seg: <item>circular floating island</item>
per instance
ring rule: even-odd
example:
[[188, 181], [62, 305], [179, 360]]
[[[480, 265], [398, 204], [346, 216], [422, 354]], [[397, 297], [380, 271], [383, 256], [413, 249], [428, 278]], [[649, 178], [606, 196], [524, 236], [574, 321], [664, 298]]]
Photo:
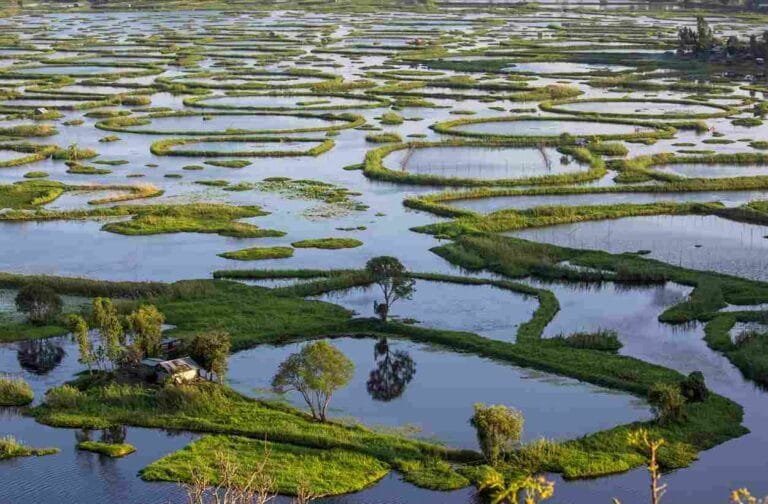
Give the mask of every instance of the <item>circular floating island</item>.
[[597, 179], [606, 173], [603, 160], [586, 149], [573, 146], [548, 146], [535, 141], [508, 144], [473, 141], [452, 141], [448, 142], [417, 142], [386, 145], [368, 152], [364, 165], [364, 174], [370, 178], [410, 184], [468, 186], [497, 185], [505, 186], [528, 185], [545, 185], [582, 182]]
[[565, 134], [582, 138], [616, 139], [669, 138], [676, 132], [674, 128], [665, 124], [611, 118], [607, 119], [601, 118], [570, 117], [566, 118], [534, 116], [502, 116], [486, 118], [466, 118], [436, 123], [430, 127], [439, 133], [470, 137], [504, 139], [552, 140]]
[[129, 133], [176, 135], [258, 135], [321, 132], [334, 131], [361, 126], [366, 122], [361, 116], [349, 113], [337, 114], [321, 114], [277, 112], [269, 113], [247, 112], [225, 112], [203, 113], [184, 111], [154, 113], [141, 116], [118, 117], [110, 118], [97, 123], [97, 127], [104, 130]]
[[469, 146], [432, 146], [415, 149], [405, 149], [396, 151], [385, 158], [385, 166], [391, 170], [401, 170], [415, 174], [452, 178], [465, 178], [489, 180], [542, 177], [542, 176], [585, 172], [589, 170], [589, 165], [575, 161], [559, 152], [556, 147], [491, 147]]
[[188, 106], [215, 109], [247, 110], [260, 111], [289, 111], [332, 110], [378, 108], [390, 105], [389, 101], [385, 99], [353, 94], [328, 94], [267, 92], [269, 93], [236, 93], [218, 96], [201, 96], [184, 99], [184, 104]]
[[554, 101], [548, 101], [540, 104], [541, 109], [549, 112], [576, 115], [597, 115], [605, 117], [628, 117], [652, 119], [658, 118], [691, 119], [702, 119], [728, 116], [739, 112], [734, 108], [726, 105], [689, 100], [637, 99], [585, 99]]

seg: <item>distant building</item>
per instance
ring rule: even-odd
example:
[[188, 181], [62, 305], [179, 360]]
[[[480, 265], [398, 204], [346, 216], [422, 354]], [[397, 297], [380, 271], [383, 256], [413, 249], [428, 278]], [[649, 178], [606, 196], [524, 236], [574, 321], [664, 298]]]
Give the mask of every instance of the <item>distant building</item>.
[[176, 358], [178, 359], [167, 360], [156, 358], [148, 358], [141, 361], [142, 372], [148, 380], [152, 380], [159, 383], [163, 383], [170, 380], [175, 383], [182, 383], [192, 381], [198, 377], [201, 368], [194, 360], [189, 357]]

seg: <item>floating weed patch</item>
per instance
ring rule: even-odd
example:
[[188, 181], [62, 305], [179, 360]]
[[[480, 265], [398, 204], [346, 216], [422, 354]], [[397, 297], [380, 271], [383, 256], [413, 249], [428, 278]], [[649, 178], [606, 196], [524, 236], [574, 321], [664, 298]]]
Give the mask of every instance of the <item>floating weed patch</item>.
[[44, 171], [31, 171], [24, 174], [24, 178], [31, 179], [36, 179], [45, 178], [49, 177], [49, 173]]
[[363, 242], [359, 240], [348, 238], [322, 238], [320, 239], [311, 239], [298, 241], [291, 244], [294, 248], [307, 248], [330, 249], [334, 249], [355, 248], [363, 245]]
[[97, 168], [93, 166], [87, 165], [72, 161], [68, 161], [67, 164], [68, 168], [67, 173], [71, 174], [92, 175], [105, 175], [113, 172], [109, 169]]
[[[305, 216], [311, 218], [328, 218], [346, 215], [353, 211], [360, 211], [367, 210], [367, 206], [354, 199], [358, 194], [349, 191], [348, 189], [320, 181], [303, 179], [292, 179], [285, 177], [273, 177], [265, 179], [258, 183], [250, 184], [248, 188], [266, 192], [272, 192], [277, 193], [289, 199], [300, 199], [323, 202], [325, 205], [309, 208], [304, 211]], [[246, 186], [242, 185], [239, 190], [245, 190]]]
[[[336, 143], [330, 139], [295, 138], [291, 137], [282, 138], [238, 136], [236, 137], [206, 137], [166, 139], [153, 142], [150, 149], [153, 154], [161, 156], [212, 157], [283, 157], [306, 156], [318, 156], [331, 150]], [[213, 146], [220, 143], [246, 144], [246, 150], [218, 150], [202, 148], [198, 150], [192, 149], [178, 149], [174, 147], [202, 144]], [[256, 149], [255, 146], [275, 146], [275, 149]], [[306, 144], [311, 146], [304, 150], [297, 148]]]
[[404, 118], [399, 114], [395, 112], [386, 112], [380, 117], [379, 122], [386, 125], [399, 125], [404, 122]]
[[210, 160], [203, 163], [211, 166], [231, 168], [243, 168], [253, 164], [249, 161], [245, 160]]
[[93, 441], [84, 441], [77, 444], [77, 448], [80, 450], [93, 452], [113, 458], [120, 458], [128, 455], [136, 451], [135, 447], [129, 444], [125, 443], [116, 444]]
[[396, 133], [383, 133], [381, 134], [370, 134], [366, 136], [366, 141], [373, 143], [398, 143], [402, 142], [402, 138]]
[[293, 249], [289, 247], [254, 247], [236, 251], [219, 254], [219, 256], [228, 259], [243, 261], [249, 261], [269, 259], [276, 259], [292, 257], [293, 255]]
[[60, 450], [57, 448], [31, 448], [19, 442], [12, 436], [6, 436], [1, 438], [0, 439], [0, 460], [10, 459], [18, 457], [39, 456], [50, 455], [58, 453]]
[[44, 145], [29, 143], [0, 143], [0, 151], [10, 151], [19, 153], [20, 157], [7, 160], [0, 160], [0, 168], [20, 166], [45, 159], [53, 155], [59, 148], [52, 145]]
[[186, 232], [197, 233], [209, 233], [242, 238], [275, 237], [284, 236], [284, 232], [267, 229], [261, 229], [254, 224], [236, 222], [240, 219], [268, 215], [256, 206], [236, 206], [208, 203], [195, 203], [197, 204], [173, 205], [117, 206], [87, 210], [52, 211], [38, 210], [34, 212], [12, 211], [0, 215], [0, 220], [11, 221], [36, 221], [81, 219], [132, 216], [130, 220], [108, 223], [103, 226], [102, 230], [125, 235], [149, 235]]

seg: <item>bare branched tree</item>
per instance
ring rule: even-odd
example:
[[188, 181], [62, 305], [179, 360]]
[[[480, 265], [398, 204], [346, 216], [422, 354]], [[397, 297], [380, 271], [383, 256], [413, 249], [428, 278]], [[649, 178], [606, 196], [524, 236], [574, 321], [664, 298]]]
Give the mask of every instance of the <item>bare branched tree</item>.
[[267, 504], [276, 498], [276, 483], [274, 479], [266, 470], [270, 453], [269, 447], [265, 441], [264, 446], [264, 456], [247, 474], [243, 474], [241, 467], [227, 455], [222, 452], [215, 453], [217, 478], [212, 478], [209, 472], [198, 467], [192, 468], [191, 482], [182, 484], [187, 494], [187, 504]]

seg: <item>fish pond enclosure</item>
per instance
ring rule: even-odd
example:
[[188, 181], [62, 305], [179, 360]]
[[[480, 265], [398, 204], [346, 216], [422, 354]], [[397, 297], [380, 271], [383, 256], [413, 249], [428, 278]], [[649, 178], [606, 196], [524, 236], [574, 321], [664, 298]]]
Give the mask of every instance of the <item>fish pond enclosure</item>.
[[229, 489], [227, 503], [422, 504], [538, 503], [653, 502], [649, 482], [666, 487], [661, 503], [737, 503], [768, 494], [768, 72], [768, 17], [753, 2], [705, 4], [624, 1], [515, 3], [475, 1], [339, 0], [335, 2], [177, 1], [0, 2], [0, 503], [212, 503]]

